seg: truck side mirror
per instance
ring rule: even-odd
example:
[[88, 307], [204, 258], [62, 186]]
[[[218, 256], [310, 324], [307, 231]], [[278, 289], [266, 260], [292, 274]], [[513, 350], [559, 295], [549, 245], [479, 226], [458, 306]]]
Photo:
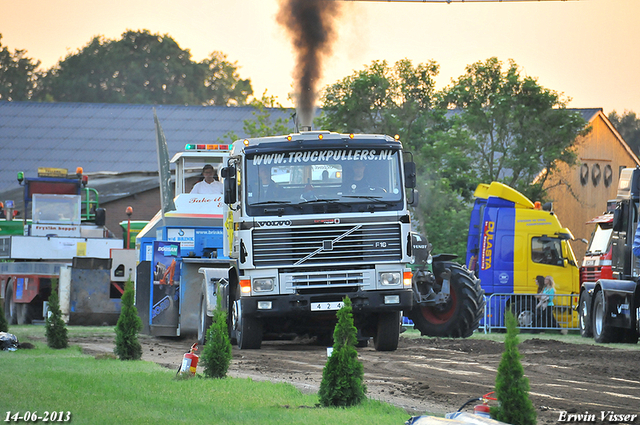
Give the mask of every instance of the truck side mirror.
[[221, 169], [221, 176], [224, 180], [224, 203], [228, 205], [233, 204], [237, 202], [236, 181], [236, 168], [233, 166], [229, 166]]
[[416, 190], [411, 190], [412, 196], [409, 201], [408, 204], [413, 207], [417, 207], [419, 204], [419, 192]]
[[614, 209], [613, 214], [613, 218], [612, 227], [614, 231], [619, 232], [623, 230], [623, 223], [624, 221], [622, 215], [622, 209], [619, 205]]
[[408, 188], [415, 188], [416, 186], [416, 167], [414, 162], [407, 162], [404, 164], [405, 182], [405, 187]]

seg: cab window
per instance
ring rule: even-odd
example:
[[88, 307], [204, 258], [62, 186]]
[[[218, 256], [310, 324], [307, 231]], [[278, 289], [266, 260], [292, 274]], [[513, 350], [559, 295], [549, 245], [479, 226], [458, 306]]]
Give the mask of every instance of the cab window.
[[542, 237], [533, 237], [531, 244], [532, 261], [535, 263], [559, 266], [563, 266], [562, 247], [561, 240], [556, 238]]

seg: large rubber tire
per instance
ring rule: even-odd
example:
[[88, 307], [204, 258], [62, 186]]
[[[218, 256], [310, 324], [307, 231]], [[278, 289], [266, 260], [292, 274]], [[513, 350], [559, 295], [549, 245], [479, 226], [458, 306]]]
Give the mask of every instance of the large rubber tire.
[[450, 284], [451, 292], [449, 300], [445, 305], [432, 307], [414, 305], [408, 316], [414, 323], [414, 328], [420, 330], [421, 335], [442, 337], [465, 338], [471, 336], [478, 327], [484, 311], [484, 292], [480, 285], [480, 281], [468, 270], [456, 263], [450, 262], [444, 262], [440, 264], [434, 263], [434, 271], [437, 277], [440, 272], [446, 268], [450, 269], [451, 273]]
[[579, 303], [578, 312], [580, 332], [581, 336], [585, 338], [589, 338], [593, 337], [593, 322], [591, 316], [591, 295], [587, 291], [583, 291], [581, 294]]
[[603, 343], [618, 342], [620, 339], [620, 334], [619, 330], [606, 324], [605, 303], [603, 291], [600, 291], [595, 294], [592, 313], [593, 319], [592, 325], [594, 340], [599, 343]]
[[376, 332], [373, 338], [374, 346], [377, 351], [395, 351], [398, 346], [400, 331], [400, 311], [384, 313], [378, 314], [378, 324]]
[[198, 342], [201, 347], [205, 347], [204, 346], [206, 342], [206, 338], [207, 332], [210, 327], [212, 323], [212, 318], [207, 315], [206, 307], [206, 303], [204, 297], [202, 297], [200, 303], [200, 310], [198, 328]]
[[21, 303], [17, 303], [15, 306], [15, 310], [17, 318], [17, 325], [24, 325], [31, 324], [32, 318], [31, 312], [33, 308], [29, 304]]
[[233, 304], [231, 305], [232, 313], [232, 327], [235, 332], [237, 342], [237, 346], [241, 349], [260, 349], [263, 336], [263, 328], [262, 323], [258, 318], [247, 317], [243, 315], [241, 305], [239, 294], [236, 293], [233, 299]]
[[17, 313], [16, 308], [17, 304], [13, 300], [13, 281], [9, 279], [9, 282], [7, 282], [4, 301], [4, 309], [5, 317], [9, 325], [13, 325], [17, 324]]

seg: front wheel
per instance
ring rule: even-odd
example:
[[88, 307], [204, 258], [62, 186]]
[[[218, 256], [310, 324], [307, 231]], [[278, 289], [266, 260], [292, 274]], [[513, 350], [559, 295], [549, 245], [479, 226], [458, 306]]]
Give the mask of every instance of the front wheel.
[[238, 347], [241, 349], [260, 349], [263, 335], [263, 328], [262, 323], [259, 319], [251, 317], [247, 317], [243, 315], [241, 301], [238, 294], [234, 299], [232, 306], [232, 319], [231, 321]]
[[198, 327], [198, 342], [201, 347], [205, 346], [207, 332], [212, 324], [212, 318], [207, 315], [206, 302], [205, 298], [202, 296], [200, 303], [200, 313]]
[[433, 288], [436, 293], [440, 292], [443, 282], [440, 276], [448, 269], [451, 274], [449, 279], [450, 283], [449, 298], [444, 303], [433, 305], [423, 305], [415, 304], [408, 316], [414, 323], [414, 327], [420, 331], [422, 335], [444, 337], [465, 338], [471, 336], [478, 327], [484, 310], [484, 292], [480, 285], [480, 281], [474, 277], [472, 273], [457, 263], [449, 262], [435, 262], [434, 267], [437, 287]]
[[601, 290], [595, 294], [593, 309], [593, 321], [592, 328], [595, 342], [602, 343], [617, 342], [618, 338], [617, 329], [606, 324], [606, 310], [604, 294]]
[[593, 337], [593, 331], [591, 315], [591, 297], [587, 291], [583, 291], [580, 297], [578, 312], [579, 320], [580, 333], [582, 337], [587, 338]]
[[378, 351], [394, 351], [397, 349], [398, 345], [400, 330], [400, 311], [385, 313], [380, 313], [378, 316], [378, 324], [376, 332], [373, 339], [375, 349]]
[[33, 308], [30, 304], [20, 303], [15, 305], [15, 309], [17, 318], [17, 324], [21, 325], [32, 324], [32, 318], [33, 314], [32, 313]]

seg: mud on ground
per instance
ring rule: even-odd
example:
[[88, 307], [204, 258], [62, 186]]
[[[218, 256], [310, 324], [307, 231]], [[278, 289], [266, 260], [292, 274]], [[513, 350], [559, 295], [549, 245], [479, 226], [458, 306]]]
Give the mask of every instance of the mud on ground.
[[[359, 357], [363, 364], [368, 396], [401, 407], [408, 412], [407, 418], [427, 412], [438, 414], [455, 411], [469, 399], [481, 396], [493, 390], [497, 368], [503, 351], [503, 343], [476, 339], [402, 338], [396, 352], [378, 352], [372, 347], [358, 348]], [[610, 423], [601, 419], [601, 411], [613, 411], [617, 414], [640, 414], [640, 350], [627, 350], [604, 345], [582, 345], [553, 340], [535, 338], [522, 341], [519, 347], [525, 372], [530, 382], [530, 396], [537, 411], [539, 424], [557, 423], [562, 414], [596, 414], [596, 423]], [[317, 392], [319, 387], [327, 355], [326, 347], [315, 344], [312, 340], [298, 340], [290, 341], [264, 341], [261, 350], [240, 350], [234, 347], [229, 376], [291, 383], [305, 392]], [[140, 341], [143, 347], [143, 360], [152, 361], [175, 370], [180, 366], [183, 354], [187, 352], [194, 340], [186, 338], [181, 339], [159, 338], [140, 335]], [[84, 352], [91, 354], [113, 353], [113, 337], [96, 338], [72, 338], [69, 343], [80, 345]], [[640, 424], [637, 417], [633, 423]], [[464, 411], [473, 411], [471, 406]]]

